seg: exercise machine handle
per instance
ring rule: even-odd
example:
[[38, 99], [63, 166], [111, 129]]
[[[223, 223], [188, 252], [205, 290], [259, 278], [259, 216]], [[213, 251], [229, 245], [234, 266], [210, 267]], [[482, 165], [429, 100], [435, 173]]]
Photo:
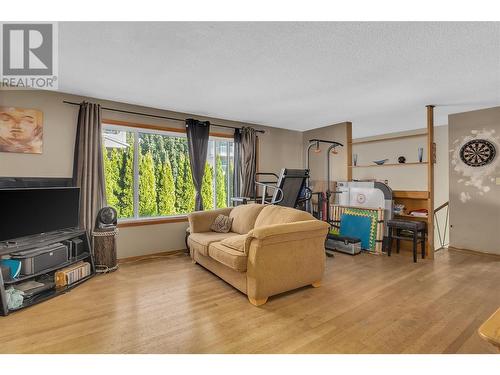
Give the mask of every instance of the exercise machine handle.
[[[284, 196], [284, 193], [282, 189], [275, 185], [274, 185], [267, 183], [256, 181], [255, 180], [255, 184], [263, 187], [262, 195], [262, 199], [261, 203], [264, 204], [275, 204], [279, 203], [283, 200]], [[266, 201], [266, 197], [267, 189], [268, 187], [272, 189], [277, 190], [279, 198], [279, 199], [274, 200], [273, 198], [271, 202]]]

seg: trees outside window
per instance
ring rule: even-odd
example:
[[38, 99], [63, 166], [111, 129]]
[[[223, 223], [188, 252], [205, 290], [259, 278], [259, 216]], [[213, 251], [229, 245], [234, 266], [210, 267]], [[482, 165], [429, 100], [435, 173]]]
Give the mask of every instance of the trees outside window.
[[139, 170], [139, 216], [144, 217], [156, 216], [158, 213], [156, 184], [155, 173], [155, 166], [151, 152], [147, 151], [144, 155], [140, 155]]
[[204, 209], [206, 210], [214, 208], [214, 203], [213, 180], [213, 170], [210, 164], [206, 162], [203, 180], [202, 185], [202, 193], [201, 191], [203, 201]]
[[[193, 211], [195, 206], [195, 191], [192, 178], [187, 149], [187, 138], [182, 135], [160, 131], [147, 131], [137, 128], [103, 124], [103, 150], [107, 203], [116, 209], [120, 219], [182, 215]], [[233, 143], [224, 139], [210, 138], [209, 143], [209, 150], [201, 192], [205, 209], [224, 207], [229, 205], [232, 192], [232, 154], [228, 151], [233, 148]]]
[[223, 168], [222, 163], [221, 156], [217, 154], [216, 159], [216, 176], [215, 180], [216, 188], [216, 200], [217, 208], [222, 208], [227, 206], [227, 186], [225, 172]]
[[171, 165], [167, 158], [162, 164], [160, 169], [161, 173], [159, 174], [158, 181], [158, 189], [157, 193], [158, 197], [158, 212], [159, 216], [168, 216], [176, 214], [175, 199], [175, 193], [173, 194], [171, 193], [175, 191], [175, 183], [172, 170]]

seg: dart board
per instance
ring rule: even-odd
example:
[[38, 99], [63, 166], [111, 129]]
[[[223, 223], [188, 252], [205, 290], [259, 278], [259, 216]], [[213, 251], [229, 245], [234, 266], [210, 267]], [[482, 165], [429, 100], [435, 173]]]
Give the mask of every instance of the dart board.
[[463, 145], [460, 151], [460, 157], [463, 162], [467, 165], [473, 167], [480, 167], [488, 164], [495, 158], [496, 152], [495, 146], [490, 142], [486, 140], [480, 139], [476, 139], [468, 142]]

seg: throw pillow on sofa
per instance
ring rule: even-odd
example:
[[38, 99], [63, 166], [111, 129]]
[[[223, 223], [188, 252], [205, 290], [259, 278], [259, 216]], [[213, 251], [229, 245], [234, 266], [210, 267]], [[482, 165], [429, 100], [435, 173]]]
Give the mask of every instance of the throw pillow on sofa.
[[215, 232], [222, 233], [228, 233], [231, 229], [233, 218], [220, 214], [219, 214], [214, 221], [210, 229]]

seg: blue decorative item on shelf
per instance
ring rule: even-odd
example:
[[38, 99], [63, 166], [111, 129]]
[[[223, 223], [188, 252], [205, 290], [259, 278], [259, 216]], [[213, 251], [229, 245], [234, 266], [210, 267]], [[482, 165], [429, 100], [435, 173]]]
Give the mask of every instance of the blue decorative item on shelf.
[[423, 149], [424, 148], [420, 147], [418, 149], [418, 159], [421, 164], [423, 160]]
[[384, 159], [382, 160], [374, 160], [373, 162], [378, 165], [382, 165], [386, 163], [389, 159]]

